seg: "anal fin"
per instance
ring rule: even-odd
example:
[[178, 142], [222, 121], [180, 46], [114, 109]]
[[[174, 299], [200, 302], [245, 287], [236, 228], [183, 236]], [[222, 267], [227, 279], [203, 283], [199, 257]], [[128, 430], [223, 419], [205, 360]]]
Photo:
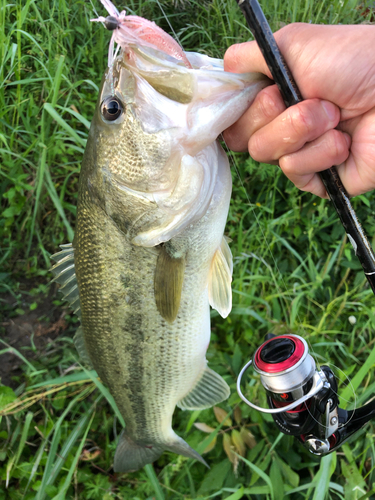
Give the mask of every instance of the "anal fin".
[[185, 257], [174, 257], [169, 254], [166, 248], [166, 245], [162, 245], [158, 258], [155, 271], [154, 284], [154, 292], [156, 305], [159, 312], [166, 321], [172, 323], [177, 316], [180, 304], [182, 287], [185, 269]]
[[181, 400], [177, 404], [178, 407], [184, 410], [199, 410], [209, 408], [223, 401], [228, 398], [230, 394], [230, 390], [228, 385], [221, 376], [209, 368], [206, 367], [198, 381], [192, 390]]

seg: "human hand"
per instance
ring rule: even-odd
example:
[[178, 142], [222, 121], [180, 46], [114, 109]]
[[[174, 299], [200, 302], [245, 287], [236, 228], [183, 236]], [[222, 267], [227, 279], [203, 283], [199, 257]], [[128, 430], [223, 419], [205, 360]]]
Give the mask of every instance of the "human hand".
[[[375, 29], [371, 26], [335, 26], [300, 24], [290, 24], [274, 34], [281, 52], [294, 77], [304, 99], [301, 103], [286, 109], [276, 84], [266, 88], [259, 93], [251, 106], [237, 122], [224, 132], [224, 138], [228, 146], [235, 151], [244, 151], [248, 148], [250, 155], [257, 161], [279, 165], [288, 178], [299, 188], [327, 198], [324, 186], [317, 173], [336, 164], [341, 179], [350, 197], [375, 189]], [[272, 77], [255, 41], [230, 46], [224, 57], [224, 70], [239, 73], [257, 71]]]

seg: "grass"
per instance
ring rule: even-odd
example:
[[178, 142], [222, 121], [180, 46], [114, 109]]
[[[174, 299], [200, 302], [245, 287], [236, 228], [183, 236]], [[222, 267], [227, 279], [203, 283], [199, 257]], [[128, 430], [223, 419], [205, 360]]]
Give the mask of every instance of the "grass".
[[[232, 388], [232, 395], [219, 411], [175, 412], [174, 429], [195, 448], [203, 452], [212, 469], [166, 452], [157, 462], [136, 473], [115, 476], [111, 467], [122, 418], [107, 390], [96, 376], [79, 365], [72, 341], [76, 321], [65, 311], [65, 331], [38, 350], [35, 335], [25, 347], [1, 344], [1, 354], [16, 354], [23, 370], [13, 381], [13, 388], [0, 385], [0, 498], [32, 500], [93, 499], [247, 499], [363, 499], [375, 497], [373, 427], [371, 423], [338, 452], [318, 460], [290, 438], [279, 433], [270, 417], [254, 412], [241, 403], [235, 389], [235, 380], [243, 363], [250, 357], [267, 332], [300, 334], [307, 339], [318, 362], [336, 365], [341, 384], [342, 404], [354, 398], [344, 376], [351, 378], [360, 405], [374, 395], [375, 323], [373, 297], [330, 203], [295, 189], [275, 167], [256, 163], [243, 154], [232, 154], [234, 186], [227, 231], [234, 256], [233, 311], [225, 322], [213, 312], [212, 339], [208, 354], [211, 367], [223, 375]], [[82, 0], [16, 0], [12, 3], [0, 0], [0, 194], [2, 214], [0, 221], [0, 289], [3, 293], [0, 305], [4, 334], [7, 321], [21, 321], [34, 312], [45, 327], [50, 316], [42, 309], [43, 302], [48, 301], [49, 256], [73, 237], [79, 168], [101, 76], [105, 68], [109, 34], [88, 20], [94, 16], [92, 4]], [[234, 1], [227, 0], [170, 2], [161, 3], [183, 47], [221, 58], [228, 45], [251, 37]], [[355, 0], [262, 1], [262, 6], [273, 30], [293, 21], [320, 23], [359, 23], [371, 19], [373, 11]], [[170, 30], [157, 1], [127, 1], [127, 11], [145, 16]], [[368, 235], [375, 235], [371, 193], [354, 199], [354, 205]], [[246, 389], [247, 396], [264, 406], [265, 395], [255, 377]], [[51, 309], [63, 309], [56, 296]], [[95, 9], [103, 13], [98, 1]]]

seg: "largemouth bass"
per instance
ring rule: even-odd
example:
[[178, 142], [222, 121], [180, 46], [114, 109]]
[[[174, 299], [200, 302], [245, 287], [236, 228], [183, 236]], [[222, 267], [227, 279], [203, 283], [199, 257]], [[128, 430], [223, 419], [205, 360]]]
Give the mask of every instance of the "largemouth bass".
[[75, 344], [84, 361], [92, 365], [113, 396], [126, 424], [115, 453], [114, 468], [116, 472], [134, 471], [156, 460], [165, 449], [206, 463], [201, 456], [172, 430], [172, 417], [175, 407], [192, 410], [208, 408], [229, 397], [229, 388], [225, 381], [207, 366], [205, 354], [210, 340], [210, 304], [225, 318], [231, 309], [232, 256], [223, 234], [231, 195], [231, 176], [227, 158], [216, 138], [221, 132], [237, 120], [268, 80], [257, 74], [236, 75], [223, 72], [223, 61], [194, 53], [186, 53], [164, 32], [148, 21], [118, 13], [109, 1], [104, 1], [112, 17], [105, 20], [116, 33], [121, 50], [113, 56], [103, 80], [83, 160], [79, 184], [76, 230], [73, 245], [62, 245], [62, 251], [52, 257], [58, 262], [53, 269], [57, 281], [82, 321], [75, 337]]

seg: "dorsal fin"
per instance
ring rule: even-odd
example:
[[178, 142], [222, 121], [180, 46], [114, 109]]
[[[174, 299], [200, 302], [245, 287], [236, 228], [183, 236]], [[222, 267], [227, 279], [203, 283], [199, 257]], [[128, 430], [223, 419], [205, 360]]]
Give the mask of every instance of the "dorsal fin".
[[51, 256], [52, 261], [53, 259], [57, 263], [50, 269], [55, 278], [50, 282], [56, 282], [60, 284], [60, 290], [63, 294], [63, 298], [68, 301], [73, 310], [73, 313], [77, 315], [80, 320], [81, 318], [79, 295], [74, 262], [74, 249], [71, 243], [68, 244], [60, 245], [61, 251]]

